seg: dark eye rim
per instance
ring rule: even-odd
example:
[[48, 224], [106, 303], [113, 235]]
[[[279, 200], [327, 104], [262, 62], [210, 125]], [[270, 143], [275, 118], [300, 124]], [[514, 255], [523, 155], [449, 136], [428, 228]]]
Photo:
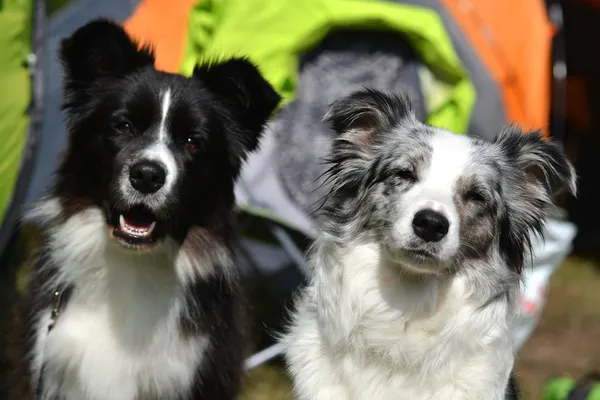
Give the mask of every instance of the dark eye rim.
[[133, 127], [130, 121], [126, 120], [121, 120], [114, 124], [114, 128], [118, 133], [123, 134], [128, 134], [133, 132]]
[[475, 189], [471, 189], [465, 193], [464, 198], [467, 202], [468, 201], [479, 203], [484, 203], [486, 202], [486, 198], [484, 194], [479, 190]]
[[413, 182], [417, 180], [416, 176], [413, 170], [409, 168], [401, 168], [396, 170], [395, 175], [401, 179]]
[[189, 135], [191, 136], [187, 136], [183, 141], [183, 144], [186, 149], [191, 150], [196, 150], [199, 148], [200, 144], [198, 139], [192, 135]]

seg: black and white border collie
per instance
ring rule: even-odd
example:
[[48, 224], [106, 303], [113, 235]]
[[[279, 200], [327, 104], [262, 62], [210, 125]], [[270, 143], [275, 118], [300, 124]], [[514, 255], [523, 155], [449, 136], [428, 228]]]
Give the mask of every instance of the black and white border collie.
[[[13, 398], [32, 399], [35, 388], [40, 388], [40, 399], [89, 400], [235, 399], [240, 391], [245, 353], [244, 303], [237, 280], [236, 266], [231, 247], [233, 231], [234, 184], [246, 155], [257, 147], [265, 124], [281, 99], [251, 63], [241, 58], [199, 65], [190, 78], [155, 70], [152, 51], [135, 43], [119, 25], [100, 18], [87, 24], [61, 43], [60, 56], [65, 69], [64, 104], [70, 141], [50, 192], [28, 215], [44, 224], [46, 238], [32, 274], [25, 309], [20, 317], [25, 324], [23, 364], [18, 369]], [[57, 306], [58, 315], [53, 325], [52, 311]]]
[[574, 170], [559, 147], [536, 133], [509, 127], [492, 143], [425, 125], [416, 120], [406, 97], [365, 89], [334, 102], [325, 118], [337, 134], [332, 150], [329, 174], [331, 189], [320, 214], [320, 233], [310, 253], [315, 276], [300, 298], [289, 332], [284, 335], [287, 362], [293, 378], [296, 397], [301, 400], [499, 400], [515, 396], [507, 388], [514, 360], [510, 329], [521, 272], [534, 234], [541, 232], [555, 194], [565, 187], [575, 193], [576, 179]]

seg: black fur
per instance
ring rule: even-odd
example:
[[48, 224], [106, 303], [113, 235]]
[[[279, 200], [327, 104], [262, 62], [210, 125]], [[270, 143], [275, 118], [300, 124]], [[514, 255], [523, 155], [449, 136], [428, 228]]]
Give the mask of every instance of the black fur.
[[[171, 91], [171, 106], [168, 120], [169, 150], [175, 160], [178, 179], [164, 202], [151, 208], [158, 221], [157, 228], [161, 236], [174, 239], [183, 251], [205, 260], [216, 260], [224, 251], [232, 259], [231, 243], [235, 234], [233, 223], [234, 184], [246, 155], [257, 148], [265, 124], [281, 99], [254, 65], [240, 57], [197, 67], [191, 78], [157, 71], [152, 50], [133, 41], [118, 24], [99, 18], [82, 27], [61, 43], [60, 56], [65, 70], [63, 107], [66, 112], [69, 144], [48, 197], [60, 200], [61, 212], [49, 221], [50, 228], [58, 226], [70, 217], [91, 207], [102, 209], [108, 226], [118, 226], [118, 217], [129, 205], [123, 202], [118, 182], [130, 156], [151, 143], [161, 121], [161, 93], [168, 87]], [[214, 273], [209, 279], [198, 276], [183, 283], [186, 307], [180, 318], [180, 333], [192, 341], [199, 335], [208, 335], [211, 344], [197, 369], [195, 382], [187, 391], [186, 399], [235, 399], [240, 391], [245, 351], [245, 301], [235, 276], [226, 271], [236, 267], [214, 261]], [[24, 308], [17, 315], [15, 320], [24, 324], [17, 338], [21, 345], [17, 354], [12, 399], [31, 399], [33, 385], [29, 371], [29, 357], [33, 348], [35, 320], [53, 303], [53, 290], [76, 290], [77, 281], [71, 286], [50, 287], [48, 283], [57, 281], [60, 265], [53, 265], [51, 245], [45, 244], [42, 248], [33, 272]], [[70, 306], [65, 296], [61, 307]], [[127, 131], [122, 130], [124, 122], [129, 127]]]
[[[256, 148], [266, 122], [280, 100], [279, 96], [261, 76], [257, 68], [244, 59], [234, 59], [208, 66], [199, 66], [191, 79], [158, 71], [153, 68], [153, 55], [147, 47], [141, 47], [129, 39], [120, 27], [106, 20], [99, 20], [90, 23], [62, 42], [61, 54], [66, 73], [64, 108], [67, 114], [70, 137], [69, 150], [58, 172], [54, 194], [69, 200], [73, 206], [89, 202], [102, 207], [113, 207], [116, 203], [111, 185], [115, 180], [115, 164], [130, 152], [143, 146], [151, 139], [144, 133], [156, 128], [160, 117], [157, 88], [167, 86], [176, 88], [172, 100], [174, 117], [170, 129], [179, 146], [172, 148], [179, 164], [184, 165], [187, 171], [179, 182], [169, 210], [163, 212], [169, 215], [170, 225], [166, 229], [182, 241], [191, 224], [208, 227], [227, 220], [234, 202], [233, 183], [248, 152]], [[133, 125], [133, 134], [128, 136], [115, 133], [115, 126], [125, 120]], [[199, 143], [195, 152], [184, 151], [182, 143], [190, 137]]]
[[355, 132], [350, 138], [355, 140], [355, 144], [370, 145], [375, 135], [388, 131], [402, 120], [413, 116], [413, 109], [409, 96], [403, 93], [390, 94], [375, 90], [366, 88], [333, 102], [324, 118], [335, 132], [341, 134], [351, 131]]

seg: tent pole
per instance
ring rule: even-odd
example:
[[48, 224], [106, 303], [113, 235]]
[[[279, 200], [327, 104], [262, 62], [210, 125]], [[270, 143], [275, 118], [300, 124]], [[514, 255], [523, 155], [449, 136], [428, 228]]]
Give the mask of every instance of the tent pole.
[[[301, 250], [295, 244], [292, 238], [283, 228], [271, 221], [267, 221], [266, 224], [271, 233], [282, 248], [287, 254], [305, 278], [308, 278], [310, 273], [304, 256]], [[283, 345], [276, 343], [256, 353], [247, 359], [245, 365], [246, 369], [250, 370], [274, 359], [282, 355], [283, 351]], [[250, 203], [260, 206], [260, 202], [256, 200], [250, 188], [243, 181], [240, 177], [239, 183], [245, 192]]]
[[551, 94], [552, 98], [550, 128], [550, 132], [553, 138], [563, 145], [565, 144], [567, 127], [566, 122], [566, 91], [568, 70], [567, 68], [566, 42], [565, 38], [563, 8], [560, 0], [546, 0], [549, 21], [555, 26], [557, 32], [554, 37], [552, 43], [551, 67], [552, 77], [552, 81]]

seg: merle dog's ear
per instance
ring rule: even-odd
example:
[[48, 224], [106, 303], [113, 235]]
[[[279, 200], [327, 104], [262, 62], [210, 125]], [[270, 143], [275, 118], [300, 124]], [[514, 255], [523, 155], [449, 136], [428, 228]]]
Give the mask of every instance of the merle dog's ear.
[[371, 145], [378, 134], [388, 131], [404, 119], [413, 117], [412, 105], [408, 96], [404, 94], [390, 94], [372, 89], [364, 89], [332, 102], [324, 118], [333, 130], [339, 134], [345, 134], [349, 140], [361, 147]]
[[533, 198], [543, 198], [551, 201], [556, 195], [566, 190], [575, 196], [577, 190], [575, 170], [558, 144], [544, 138], [539, 131], [524, 131], [514, 125], [503, 131], [496, 140], [503, 152], [522, 175], [523, 189]]
[[255, 150], [262, 135], [264, 127], [282, 99], [279, 95], [261, 74], [258, 68], [245, 58], [233, 58], [225, 61], [205, 64], [197, 66], [194, 70], [193, 75], [196, 79], [200, 79], [205, 86], [219, 98], [228, 109], [234, 121], [241, 129], [229, 130], [230, 139], [234, 148], [234, 152], [242, 161], [248, 152]]
[[500, 246], [502, 253], [510, 266], [520, 273], [523, 267], [525, 255], [531, 251], [533, 235], [542, 235], [544, 224], [548, 217], [549, 209], [554, 203], [555, 196], [566, 189], [572, 194], [576, 194], [576, 174], [574, 169], [559, 145], [543, 138], [538, 131], [525, 132], [517, 127], [512, 126], [502, 132], [495, 141], [506, 160], [509, 180], [507, 184], [508, 188], [504, 194], [506, 208], [501, 218], [500, 229]]
[[136, 42], [130, 38], [122, 27], [115, 23], [105, 19], [96, 19], [79, 28], [70, 36], [62, 41], [60, 47], [60, 57], [65, 70], [65, 89], [68, 95], [79, 89], [84, 89], [97, 80], [105, 78], [120, 78], [133, 71], [154, 64], [154, 57], [151, 50], [147, 47], [140, 48]]

